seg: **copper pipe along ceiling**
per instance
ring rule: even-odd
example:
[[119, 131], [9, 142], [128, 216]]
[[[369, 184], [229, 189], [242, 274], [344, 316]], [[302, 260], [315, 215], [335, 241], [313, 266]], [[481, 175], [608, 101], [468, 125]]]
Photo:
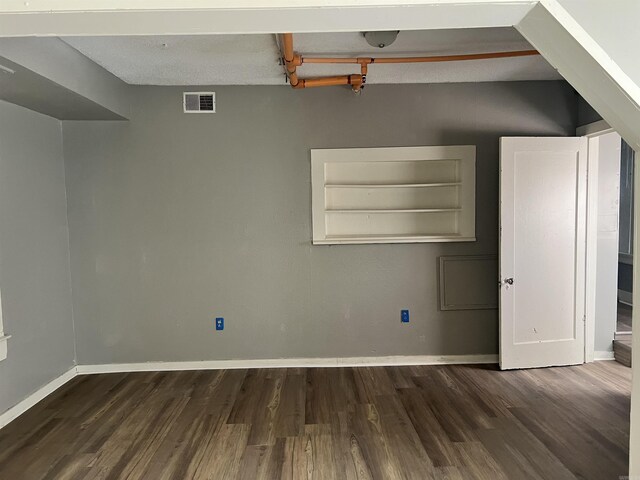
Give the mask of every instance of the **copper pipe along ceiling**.
[[284, 58], [288, 78], [292, 87], [296, 87], [299, 82], [296, 71], [296, 66], [294, 63], [293, 36], [290, 32], [285, 34], [283, 34]]
[[[470, 54], [438, 56], [394, 57], [307, 57], [295, 54], [293, 47], [293, 35], [286, 32], [283, 36], [283, 53], [288, 80], [293, 88], [302, 88], [339, 85], [351, 85], [354, 92], [359, 92], [366, 82], [367, 66], [373, 64], [428, 63], [505, 58], [539, 55], [538, 50], [532, 50]], [[299, 79], [297, 73], [297, 67], [306, 63], [325, 64], [360, 64], [362, 73], [357, 74], [305, 79]]]
[[350, 58], [332, 57], [312, 57], [300, 56], [300, 64], [308, 63], [317, 64], [375, 64], [420, 63], [429, 63], [488, 59], [517, 57], [539, 55], [538, 50], [526, 50], [524, 51], [496, 52], [488, 53], [439, 56], [405, 57], [354, 57]]
[[292, 87], [297, 89], [301, 88], [305, 88], [340, 85], [351, 85], [354, 92], [359, 92], [365, 81], [364, 75], [360, 74], [346, 75], [316, 78], [300, 79], [297, 74], [297, 67], [301, 65], [302, 61], [302, 56], [294, 54], [293, 43], [293, 35], [289, 33], [282, 34], [283, 42], [283, 54], [287, 76]]
[[353, 90], [356, 91], [361, 90], [363, 82], [362, 75], [356, 74], [351, 75], [347, 75], [327, 77], [300, 79], [294, 88], [305, 88], [340, 85], [351, 85]]

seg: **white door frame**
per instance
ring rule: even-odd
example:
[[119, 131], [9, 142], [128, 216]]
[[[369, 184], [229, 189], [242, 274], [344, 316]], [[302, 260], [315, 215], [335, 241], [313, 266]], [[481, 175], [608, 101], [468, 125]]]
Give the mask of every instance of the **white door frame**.
[[585, 285], [585, 364], [595, 361], [595, 328], [596, 288], [597, 274], [596, 270], [597, 260], [596, 253], [597, 249], [598, 221], [598, 172], [599, 162], [598, 147], [599, 137], [614, 131], [605, 120], [601, 120], [579, 127], [576, 132], [576, 136], [584, 136], [588, 138], [587, 183], [587, 212], [586, 235], [586, 262]]

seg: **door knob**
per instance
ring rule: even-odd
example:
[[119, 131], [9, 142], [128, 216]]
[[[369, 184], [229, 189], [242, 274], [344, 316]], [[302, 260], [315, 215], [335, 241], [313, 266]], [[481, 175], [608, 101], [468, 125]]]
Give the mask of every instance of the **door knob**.
[[512, 277], [504, 279], [504, 283], [509, 285], [513, 285], [514, 281]]

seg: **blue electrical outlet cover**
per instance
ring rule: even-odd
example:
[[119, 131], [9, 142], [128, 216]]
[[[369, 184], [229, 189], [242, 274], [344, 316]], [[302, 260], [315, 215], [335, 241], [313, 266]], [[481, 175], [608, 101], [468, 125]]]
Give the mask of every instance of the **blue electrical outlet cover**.
[[409, 310], [401, 310], [401, 322], [404, 323], [409, 323]]
[[219, 317], [215, 319], [215, 326], [216, 330], [220, 331], [224, 330], [224, 318], [220, 317]]

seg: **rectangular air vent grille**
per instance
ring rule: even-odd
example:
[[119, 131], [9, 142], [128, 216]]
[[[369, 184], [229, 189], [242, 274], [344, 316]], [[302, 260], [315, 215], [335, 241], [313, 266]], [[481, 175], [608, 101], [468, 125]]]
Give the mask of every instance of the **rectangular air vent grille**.
[[215, 92], [183, 92], [183, 104], [185, 113], [215, 113]]

